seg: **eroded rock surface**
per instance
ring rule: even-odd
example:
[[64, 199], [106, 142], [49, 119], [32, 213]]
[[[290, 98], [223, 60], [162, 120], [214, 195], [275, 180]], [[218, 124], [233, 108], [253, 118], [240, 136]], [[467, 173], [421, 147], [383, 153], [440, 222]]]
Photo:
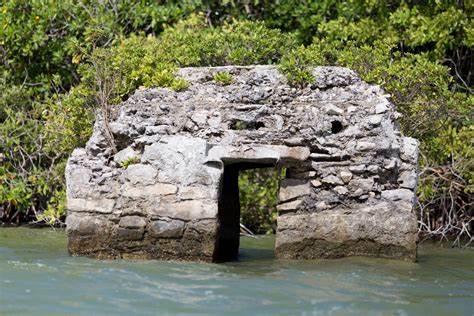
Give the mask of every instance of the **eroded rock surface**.
[[[418, 143], [414, 139], [401, 136], [395, 121], [397, 114], [381, 88], [363, 82], [349, 69], [334, 67], [319, 67], [314, 69], [315, 84], [303, 89], [290, 88], [284, 76], [271, 66], [245, 67], [184, 68], [178, 74], [190, 83], [189, 88], [181, 92], [160, 88], [139, 90], [113, 112], [109, 125], [119, 152], [113, 154], [101, 116], [97, 117], [93, 134], [85, 148], [75, 149], [66, 168], [68, 210], [67, 225], [70, 253], [105, 258], [121, 257], [213, 261], [225, 260], [236, 256], [238, 249], [239, 227], [239, 208], [237, 179], [239, 170], [268, 166], [288, 169], [280, 185], [276, 253], [280, 258], [328, 258], [352, 255], [361, 255], [416, 259], [416, 218], [413, 210], [417, 180]], [[212, 79], [214, 74], [225, 70], [233, 75], [233, 83], [224, 87]]]

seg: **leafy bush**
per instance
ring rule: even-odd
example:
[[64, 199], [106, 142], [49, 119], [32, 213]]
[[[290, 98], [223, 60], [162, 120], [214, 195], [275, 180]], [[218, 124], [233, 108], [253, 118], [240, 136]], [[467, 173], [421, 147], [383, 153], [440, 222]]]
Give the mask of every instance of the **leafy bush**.
[[290, 84], [298, 87], [302, 87], [312, 82], [314, 79], [311, 73], [313, 67], [320, 65], [328, 64], [328, 60], [323, 55], [325, 51], [329, 51], [329, 47], [323, 48], [316, 44], [312, 44], [307, 47], [303, 45], [291, 50], [283, 56], [279, 64], [279, 68], [286, 76]]

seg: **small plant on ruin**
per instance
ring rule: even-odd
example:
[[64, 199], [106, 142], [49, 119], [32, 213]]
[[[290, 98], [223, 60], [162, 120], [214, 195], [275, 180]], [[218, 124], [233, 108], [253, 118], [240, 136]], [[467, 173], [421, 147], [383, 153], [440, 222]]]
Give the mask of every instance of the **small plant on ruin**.
[[188, 89], [189, 84], [185, 79], [179, 78], [175, 78], [172, 82], [170, 88], [175, 91], [177, 92], [185, 90], [187, 87]]
[[222, 72], [217, 72], [217, 73], [213, 75], [213, 80], [217, 82], [219, 84], [223, 86], [225, 86], [231, 84], [233, 81], [232, 75], [228, 72], [224, 71]]
[[139, 157], [135, 156], [131, 157], [130, 157], [122, 161], [120, 164], [122, 168], [127, 169], [130, 165], [139, 163], [140, 160]]

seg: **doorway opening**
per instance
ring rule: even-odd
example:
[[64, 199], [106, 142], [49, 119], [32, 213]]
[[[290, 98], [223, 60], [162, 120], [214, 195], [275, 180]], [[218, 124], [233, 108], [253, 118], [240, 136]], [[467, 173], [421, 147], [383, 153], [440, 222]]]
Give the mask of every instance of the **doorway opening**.
[[[278, 201], [279, 182], [282, 175], [282, 170], [275, 168], [273, 163], [240, 162], [240, 163], [225, 164], [218, 204], [218, 219], [219, 225], [214, 256], [214, 261], [221, 262], [237, 260], [239, 256], [240, 237], [243, 230], [241, 224], [255, 234], [262, 234], [275, 233], [276, 227], [276, 208]], [[272, 255], [275, 250], [271, 249]]]

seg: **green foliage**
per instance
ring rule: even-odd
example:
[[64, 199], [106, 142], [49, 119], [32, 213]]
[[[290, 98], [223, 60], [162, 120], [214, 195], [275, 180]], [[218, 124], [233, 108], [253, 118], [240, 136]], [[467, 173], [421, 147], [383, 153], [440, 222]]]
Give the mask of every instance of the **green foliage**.
[[66, 207], [66, 191], [63, 189], [59, 189], [61, 190], [54, 191], [50, 197], [49, 202], [45, 210], [41, 213], [37, 215], [37, 221], [45, 223], [49, 225], [54, 225], [59, 222], [66, 212], [67, 212]]
[[313, 76], [311, 72], [313, 67], [327, 64], [327, 61], [324, 55], [325, 50], [316, 43], [314, 43], [307, 47], [302, 45], [291, 51], [283, 56], [279, 64], [280, 71], [285, 74], [290, 84], [298, 87], [302, 87], [310, 83], [314, 80]]
[[[56, 170], [51, 165], [51, 158], [43, 150], [43, 139], [39, 136], [44, 128], [38, 119], [40, 107], [38, 103], [29, 104], [29, 91], [20, 86], [8, 86], [4, 83], [0, 83], [0, 206], [0, 219], [18, 222], [31, 219], [28, 213], [33, 205], [39, 209], [46, 206], [48, 198], [56, 186], [57, 178]], [[25, 107], [29, 107], [29, 111], [23, 111]], [[45, 167], [52, 167], [47, 171]]]
[[266, 28], [265, 23], [234, 20], [215, 27], [209, 27], [203, 15], [191, 15], [187, 20], [181, 21], [172, 28], [166, 29], [155, 44], [154, 54], [150, 56], [150, 62], [168, 62], [180, 67], [195, 66], [226, 65], [236, 64], [241, 65], [276, 63], [283, 53], [295, 43], [292, 35], [284, 34], [278, 30]]
[[0, 20], [0, 36], [3, 54], [0, 58], [7, 68], [13, 71], [13, 78], [22, 80], [26, 78], [27, 82], [49, 84], [52, 75], [59, 75], [62, 85], [71, 85], [77, 77], [76, 66], [83, 58], [86, 53], [97, 47], [108, 46], [116, 40], [117, 36], [138, 30], [145, 30], [150, 33], [161, 32], [165, 26], [176, 21], [183, 15], [196, 8], [185, 1], [169, 1], [163, 5], [151, 0], [135, 1], [91, 1], [79, 2], [71, 0], [60, 1], [52, 0], [35, 0], [27, 1], [7, 0], [2, 2]]
[[234, 130], [246, 130], [250, 128], [249, 124], [246, 121], [242, 120], [236, 120], [232, 122], [231, 127]]
[[189, 84], [185, 79], [179, 78], [175, 78], [172, 82], [170, 88], [173, 90], [178, 92], [181, 91], [186, 90], [184, 89], [188, 88]]
[[135, 156], [131, 157], [130, 157], [121, 162], [120, 165], [122, 168], [127, 169], [130, 165], [139, 163], [140, 162], [140, 158]]
[[223, 86], [231, 84], [233, 81], [232, 75], [229, 72], [223, 71], [219, 72], [218, 71], [215, 75], [214, 73], [213, 80], [215, 81], [221, 85], [223, 85]]
[[241, 171], [238, 178], [239, 190], [239, 195], [241, 210], [241, 220], [242, 224], [256, 234], [265, 234], [274, 233], [276, 229], [277, 212], [276, 207], [278, 200], [278, 192], [280, 179], [285, 177], [285, 171], [271, 168]]

